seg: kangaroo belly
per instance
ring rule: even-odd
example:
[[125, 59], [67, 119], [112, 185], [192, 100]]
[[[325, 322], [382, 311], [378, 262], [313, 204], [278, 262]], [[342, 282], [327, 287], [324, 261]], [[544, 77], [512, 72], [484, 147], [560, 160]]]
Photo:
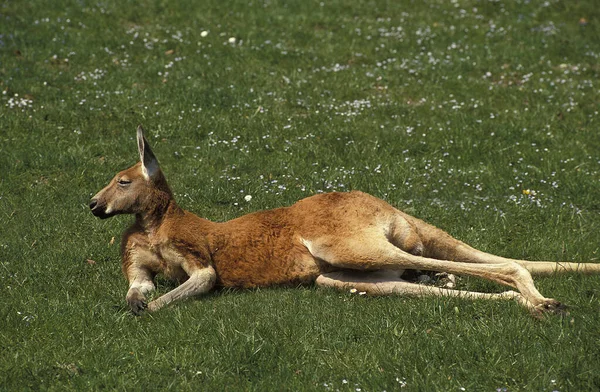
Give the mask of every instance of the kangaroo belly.
[[274, 285], [294, 285], [312, 283], [323, 270], [321, 262], [314, 258], [301, 243], [289, 241], [286, 245], [282, 240], [271, 244], [266, 237], [254, 244], [234, 244], [217, 250], [213, 256], [213, 264], [217, 274], [217, 284], [226, 287], [238, 287], [243, 288], [264, 287]]

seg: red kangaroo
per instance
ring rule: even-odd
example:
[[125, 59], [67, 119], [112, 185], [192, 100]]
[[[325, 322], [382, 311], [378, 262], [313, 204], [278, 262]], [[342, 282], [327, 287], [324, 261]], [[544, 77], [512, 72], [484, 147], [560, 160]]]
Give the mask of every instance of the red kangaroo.
[[[537, 315], [546, 311], [560, 311], [564, 308], [558, 301], [542, 296], [534, 285], [532, 275], [546, 275], [565, 272], [600, 273], [600, 263], [534, 262], [504, 258], [477, 250], [435, 227], [402, 212], [382, 200], [361, 192], [319, 194], [303, 199], [291, 206], [253, 213], [222, 223], [211, 222], [183, 209], [177, 204], [140, 125], [136, 131], [140, 162], [116, 175], [109, 184], [92, 198], [90, 206], [93, 215], [104, 219], [118, 214], [135, 214], [135, 221], [123, 234], [121, 246], [123, 272], [130, 284], [126, 299], [132, 312], [155, 311], [175, 301], [205, 293], [216, 286], [248, 288], [280, 285], [315, 284], [345, 290], [354, 289], [375, 295], [394, 294], [417, 296], [449, 296], [476, 299], [513, 299]], [[484, 278], [516, 289], [500, 293], [479, 293], [419, 284], [401, 278], [405, 270], [435, 271]], [[180, 283], [175, 289], [147, 303], [146, 296], [155, 289], [154, 276], [160, 273]]]

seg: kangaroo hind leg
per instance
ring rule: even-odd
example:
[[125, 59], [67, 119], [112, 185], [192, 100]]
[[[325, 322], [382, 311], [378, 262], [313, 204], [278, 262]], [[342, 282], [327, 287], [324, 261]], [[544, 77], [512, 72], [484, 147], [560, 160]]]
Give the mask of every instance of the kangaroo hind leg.
[[318, 286], [334, 288], [340, 290], [356, 290], [371, 295], [398, 295], [416, 297], [457, 297], [475, 300], [481, 299], [490, 300], [515, 300], [530, 309], [531, 304], [523, 298], [521, 294], [515, 291], [508, 291], [501, 293], [486, 293], [449, 289], [426, 285], [408, 282], [400, 278], [392, 271], [380, 271], [370, 272], [345, 270], [322, 274], [315, 280]]
[[[461, 275], [468, 275], [486, 279], [515, 288], [520, 292], [525, 301], [519, 301], [523, 304], [530, 303], [527, 308], [533, 308], [541, 312], [546, 311], [561, 310], [563, 305], [552, 299], [546, 298], [538, 292], [528, 271], [520, 265], [512, 261], [500, 262], [492, 264], [476, 264], [465, 262], [457, 262], [413, 255], [392, 244], [385, 236], [380, 233], [362, 232], [358, 235], [344, 238], [334, 237], [328, 238], [324, 237], [308, 243], [309, 250], [313, 256], [325, 261], [340, 270], [350, 270], [369, 271], [385, 269], [399, 270], [410, 269], [444, 272]], [[428, 251], [425, 245], [424, 253]]]
[[[600, 263], [555, 262], [547, 261], [530, 261], [503, 257], [484, 252], [474, 248], [454, 238], [444, 231], [418, 219], [403, 214], [399, 212], [398, 217], [394, 226], [401, 229], [394, 229], [391, 241], [398, 247], [412, 254], [404, 244], [410, 244], [415, 242], [411, 237], [417, 237], [422, 245], [422, 256], [437, 259], [472, 263], [493, 264], [512, 262], [521, 265], [533, 275], [540, 276], [567, 273], [592, 274], [600, 274]], [[411, 232], [405, 229], [410, 226]]]

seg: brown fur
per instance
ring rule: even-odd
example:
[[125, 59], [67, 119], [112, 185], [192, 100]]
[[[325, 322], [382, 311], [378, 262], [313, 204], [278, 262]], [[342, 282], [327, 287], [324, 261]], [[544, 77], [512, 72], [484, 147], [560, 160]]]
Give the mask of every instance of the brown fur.
[[[445, 232], [398, 210], [382, 200], [361, 192], [319, 194], [304, 199], [291, 206], [253, 213], [222, 223], [208, 221], [180, 208], [175, 201], [140, 126], [137, 133], [140, 162], [116, 175], [111, 182], [92, 199], [90, 207], [95, 215], [104, 218], [123, 213], [135, 214], [136, 221], [123, 235], [121, 248], [123, 271], [130, 284], [127, 300], [132, 311], [137, 314], [146, 308], [146, 294], [154, 289], [153, 279], [157, 273], [182, 283], [177, 288], [148, 304], [149, 310], [156, 310], [174, 301], [207, 292], [215, 285], [244, 288], [312, 283], [342, 289], [354, 288], [373, 294], [439, 295], [489, 299], [514, 299], [534, 312], [563, 309], [557, 301], [543, 297], [534, 286], [530, 272], [542, 275], [570, 271], [600, 274], [600, 264], [537, 262], [507, 259], [479, 251], [453, 238]], [[444, 272], [482, 277], [518, 289], [499, 294], [487, 294], [444, 289], [407, 282], [400, 277], [404, 269]]]

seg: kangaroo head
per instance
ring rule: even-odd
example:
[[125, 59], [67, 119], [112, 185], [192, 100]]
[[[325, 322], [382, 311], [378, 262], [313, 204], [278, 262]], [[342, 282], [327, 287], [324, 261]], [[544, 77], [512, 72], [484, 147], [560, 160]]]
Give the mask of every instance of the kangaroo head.
[[103, 219], [119, 214], [147, 214], [155, 211], [171, 199], [172, 195], [160, 168], [158, 161], [154, 155], [145, 137], [142, 127], [138, 125], [137, 132], [137, 140], [140, 162], [129, 168], [120, 172], [111, 180], [107, 186], [100, 191], [91, 199], [89, 207], [94, 215]]

